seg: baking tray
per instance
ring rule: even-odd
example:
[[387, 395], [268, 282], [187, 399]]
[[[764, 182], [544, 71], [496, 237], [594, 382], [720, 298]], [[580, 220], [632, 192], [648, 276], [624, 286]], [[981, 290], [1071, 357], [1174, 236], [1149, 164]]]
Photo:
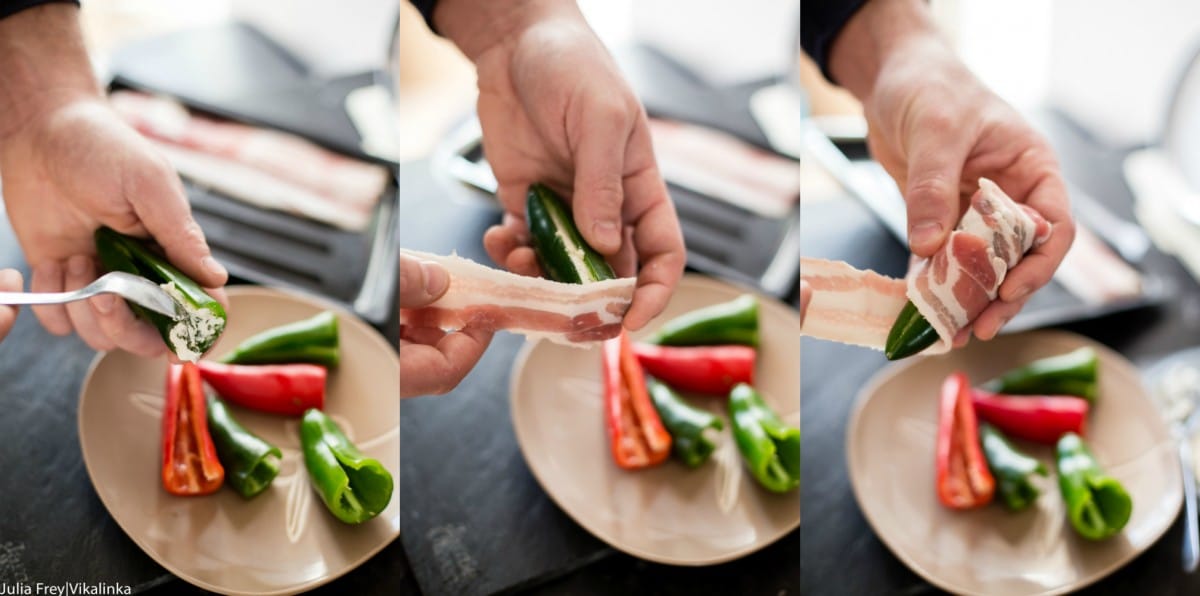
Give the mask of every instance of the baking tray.
[[170, 96], [198, 113], [296, 134], [326, 148], [360, 160], [386, 166], [393, 175], [367, 226], [361, 231], [347, 231], [290, 214], [258, 208], [206, 188], [185, 178], [184, 185], [196, 219], [205, 233], [214, 255], [239, 279], [323, 296], [342, 304], [372, 323], [384, 323], [393, 311], [398, 267], [398, 164], [371, 156], [362, 150], [360, 136], [343, 108], [347, 93], [370, 83], [392, 89], [386, 73], [370, 72], [330, 79], [313, 77], [304, 63], [251, 25], [230, 23], [136, 41], [113, 53], [109, 90], [126, 88]]

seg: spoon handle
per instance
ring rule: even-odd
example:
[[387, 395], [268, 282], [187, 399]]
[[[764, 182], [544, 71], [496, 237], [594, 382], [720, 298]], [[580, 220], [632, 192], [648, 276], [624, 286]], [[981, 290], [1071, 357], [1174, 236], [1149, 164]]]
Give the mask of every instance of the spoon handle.
[[1186, 436], [1179, 442], [1179, 452], [1181, 464], [1185, 496], [1185, 528], [1183, 550], [1183, 567], [1186, 573], [1193, 573], [1200, 562], [1200, 533], [1197, 526], [1198, 522], [1196, 507], [1196, 487], [1193, 463], [1193, 458], [1190, 440]]
[[0, 305], [30, 305], [59, 304], [87, 298], [90, 295], [75, 291], [68, 292], [40, 293], [10, 292], [0, 292]]

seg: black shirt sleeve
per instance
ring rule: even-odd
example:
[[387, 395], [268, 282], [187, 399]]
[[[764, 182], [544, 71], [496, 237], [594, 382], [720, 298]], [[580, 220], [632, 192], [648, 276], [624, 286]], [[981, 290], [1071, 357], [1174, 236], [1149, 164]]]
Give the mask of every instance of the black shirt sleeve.
[[433, 15], [438, 0], [411, 0], [411, 2], [419, 11], [424, 18], [427, 25], [431, 31], [437, 33], [437, 30], [434, 24]]
[[0, 19], [6, 18], [23, 10], [36, 6], [45, 4], [67, 2], [77, 5], [79, 4], [79, 0], [0, 0]]
[[819, 65], [824, 76], [831, 81], [835, 81], [828, 69], [829, 52], [831, 45], [847, 22], [867, 0], [801, 0], [801, 45], [805, 52]]

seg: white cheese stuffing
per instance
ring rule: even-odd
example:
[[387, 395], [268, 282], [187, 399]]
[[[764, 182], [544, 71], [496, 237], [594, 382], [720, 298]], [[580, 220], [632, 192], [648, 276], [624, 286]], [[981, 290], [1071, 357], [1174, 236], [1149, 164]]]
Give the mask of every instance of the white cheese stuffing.
[[212, 338], [223, 330], [223, 321], [207, 308], [192, 309], [183, 307], [187, 303], [182, 294], [172, 281], [160, 285], [180, 306], [179, 311], [184, 317], [172, 322], [169, 333], [171, 349], [182, 361], [195, 362], [203, 355], [201, 347], [207, 344]]

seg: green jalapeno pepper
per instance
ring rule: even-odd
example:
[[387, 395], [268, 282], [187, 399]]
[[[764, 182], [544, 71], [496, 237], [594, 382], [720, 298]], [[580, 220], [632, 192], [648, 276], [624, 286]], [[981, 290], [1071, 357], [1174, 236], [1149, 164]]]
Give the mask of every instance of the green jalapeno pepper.
[[980, 425], [980, 440], [988, 466], [997, 483], [997, 491], [1007, 507], [1013, 511], [1024, 510], [1034, 503], [1040, 493], [1030, 479], [1035, 473], [1044, 477], [1048, 475], [1046, 468], [1040, 461], [1017, 450], [999, 430], [987, 423]]
[[121, 234], [106, 227], [100, 227], [94, 235], [98, 256], [103, 266], [109, 271], [120, 271], [141, 276], [161, 286], [176, 302], [179, 316], [175, 319], [149, 310], [127, 301], [131, 309], [140, 317], [151, 323], [159, 332], [169, 349], [182, 360], [195, 362], [216, 342], [226, 326], [226, 313], [220, 303], [210, 296], [196, 283], [147, 246], [143, 240]]
[[243, 341], [230, 353], [221, 358], [220, 362], [231, 364], [277, 364], [310, 363], [333, 367], [337, 366], [339, 359], [338, 320], [332, 311], [325, 311], [310, 318], [266, 330]]
[[599, 253], [587, 244], [574, 224], [571, 214], [564, 203], [551, 189], [540, 183], [535, 183], [529, 187], [527, 195], [526, 219], [534, 252], [543, 271], [549, 279], [565, 283], [581, 284], [616, 278], [612, 268]]
[[688, 466], [694, 468], [699, 466], [709, 459], [715, 447], [714, 443], [704, 434], [707, 429], [718, 431], [723, 430], [724, 425], [721, 419], [712, 413], [691, 406], [671, 388], [665, 384], [647, 376], [646, 381], [649, 394], [662, 422], [672, 437], [673, 451], [676, 457]]
[[939, 336], [925, 317], [920, 313], [912, 302], [908, 301], [901, 311], [889, 332], [885, 345], [885, 355], [888, 360], [899, 360], [916, 354], [926, 349], [938, 341]]
[[760, 394], [749, 385], [743, 383], [734, 387], [729, 396], [729, 409], [734, 437], [739, 450], [755, 477], [763, 487], [773, 492], [784, 493], [796, 488], [800, 485], [801, 429], [787, 426], [767, 405]]
[[1034, 361], [1024, 366], [1013, 369], [985, 384], [984, 388], [995, 393], [1031, 395], [1071, 395], [1094, 401], [1097, 395], [1098, 356], [1095, 350], [1089, 347], [1083, 347], [1067, 353]]
[[758, 318], [759, 305], [756, 296], [745, 294], [731, 301], [705, 307], [686, 313], [667, 322], [653, 335], [647, 341], [654, 344], [676, 346], [717, 345], [736, 344], [757, 347], [759, 341]]
[[279, 473], [282, 454], [280, 449], [247, 430], [232, 415], [224, 403], [215, 397], [209, 395], [207, 412], [210, 432], [215, 445], [218, 457], [226, 471], [225, 479], [242, 497], [249, 499], [264, 491]]
[[349, 524], [362, 523], [380, 514], [390, 502], [393, 490], [393, 480], [391, 474], [376, 460], [368, 457], [356, 448], [329, 417], [319, 410], [310, 408], [305, 414], [301, 423], [300, 434], [306, 467], [314, 484], [327, 507], [339, 520]]
[[1059, 484], [1071, 524], [1080, 535], [1090, 540], [1101, 540], [1119, 533], [1131, 517], [1132, 503], [1130, 496], [1117, 480], [1103, 472], [1094, 456], [1080, 437], [1073, 433], [1068, 433], [1059, 440], [1056, 450]]

